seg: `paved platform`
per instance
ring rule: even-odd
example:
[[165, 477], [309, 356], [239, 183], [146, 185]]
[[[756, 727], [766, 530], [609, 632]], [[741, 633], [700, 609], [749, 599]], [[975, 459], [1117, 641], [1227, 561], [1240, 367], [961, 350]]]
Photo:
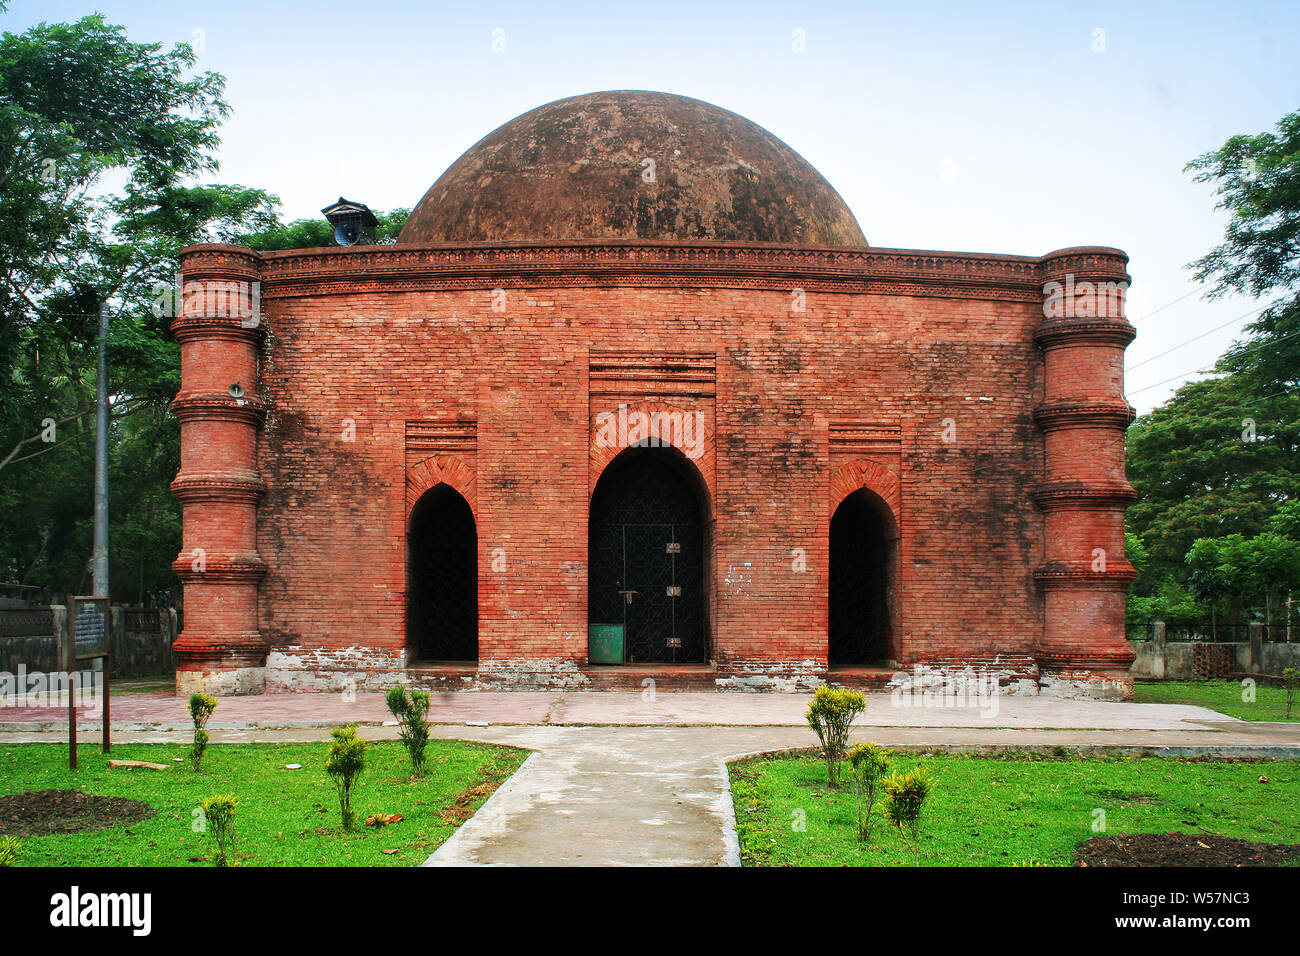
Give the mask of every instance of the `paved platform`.
[[[649, 693], [633, 691], [580, 692], [464, 691], [432, 694], [429, 719], [434, 724], [611, 725], [804, 726], [809, 694], [706, 692]], [[984, 699], [973, 698], [953, 706], [923, 706], [919, 699], [885, 693], [867, 694], [868, 708], [856, 723], [865, 726], [1176, 730], [1201, 721], [1242, 723], [1202, 707], [1160, 704], [1065, 700], [1057, 698], [1008, 696]], [[221, 698], [208, 729], [291, 728], [330, 727], [344, 722], [378, 726], [391, 719], [381, 693], [352, 694], [275, 694]], [[190, 727], [186, 699], [163, 694], [130, 694], [111, 698], [113, 727], [125, 730], [184, 730]], [[0, 732], [51, 731], [66, 727], [66, 704], [46, 706], [0, 706]], [[99, 712], [90, 707], [78, 710], [78, 725], [99, 726]]]
[[[534, 751], [521, 768], [426, 862], [427, 866], [488, 865], [737, 865], [739, 861], [725, 762], [740, 755], [813, 746], [817, 741], [803, 718], [809, 696], [783, 694], [588, 692], [568, 693], [464, 692], [435, 695], [430, 714], [433, 736], [513, 745]], [[1073, 701], [1041, 697], [999, 698], [996, 706], [914, 707], [887, 694], [872, 694], [852, 736], [892, 748], [929, 752], [1054, 751], [1300, 757], [1300, 723], [1247, 723], [1195, 706]], [[209, 728], [214, 742], [325, 741], [331, 725], [356, 721], [367, 739], [397, 738], [380, 693], [347, 697], [340, 695], [275, 695], [222, 699]], [[117, 742], [186, 742], [192, 736], [184, 700], [154, 694], [113, 698], [114, 738]], [[0, 708], [0, 744], [66, 740], [64, 712], [39, 708]], [[95, 744], [99, 725], [90, 713], [79, 719], [79, 739]]]

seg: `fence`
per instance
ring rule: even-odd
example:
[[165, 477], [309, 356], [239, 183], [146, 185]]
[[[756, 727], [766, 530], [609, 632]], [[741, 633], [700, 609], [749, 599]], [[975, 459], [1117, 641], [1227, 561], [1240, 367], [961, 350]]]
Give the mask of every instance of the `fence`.
[[[176, 668], [172, 648], [178, 629], [178, 618], [174, 609], [124, 607], [115, 605], [110, 608], [109, 632], [111, 675], [115, 677], [172, 674]], [[0, 607], [0, 672], [17, 673], [21, 664], [29, 674], [34, 671], [50, 672], [64, 670], [62, 655], [68, 623], [66, 606], [58, 605], [31, 607]]]
[[1266, 640], [1267, 626], [1257, 622], [1249, 626], [1246, 641], [1169, 641], [1163, 622], [1152, 622], [1149, 639], [1136, 641], [1129, 637], [1136, 656], [1130, 672], [1136, 677], [1163, 679], [1196, 679], [1229, 677], [1239, 674], [1280, 675], [1286, 667], [1300, 667], [1300, 644]]

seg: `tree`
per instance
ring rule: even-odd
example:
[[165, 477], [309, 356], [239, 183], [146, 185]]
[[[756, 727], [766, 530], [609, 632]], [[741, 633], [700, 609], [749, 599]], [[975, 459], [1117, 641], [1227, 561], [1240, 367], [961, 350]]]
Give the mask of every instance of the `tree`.
[[1210, 378], [1183, 386], [1165, 405], [1138, 419], [1128, 432], [1128, 474], [1141, 497], [1129, 512], [1129, 528], [1141, 538], [1151, 555], [1147, 589], [1169, 576], [1184, 582], [1191, 567], [1182, 561], [1198, 538], [1259, 535], [1282, 507], [1300, 497], [1300, 258], [1300, 112], [1283, 116], [1275, 132], [1234, 136], [1221, 147], [1195, 159], [1187, 167], [1197, 181], [1216, 185], [1217, 207], [1229, 213], [1223, 242], [1191, 265], [1197, 279], [1210, 284], [1209, 299], [1237, 293], [1267, 300], [1240, 340], [1218, 360]]
[[[261, 231], [241, 236], [234, 239], [237, 243], [259, 251], [325, 247], [335, 245], [333, 226], [323, 218], [296, 220], [284, 225], [275, 225]], [[388, 244], [395, 242], [410, 213], [409, 209], [400, 208], [386, 212], [376, 212], [377, 225], [375, 233], [376, 244]]]
[[152, 309], [158, 285], [173, 281], [179, 249], [195, 242], [221, 240], [275, 224], [274, 199], [262, 190], [195, 182], [215, 171], [219, 124], [228, 112], [220, 74], [192, 72], [195, 56], [190, 46], [132, 43], [122, 30], [95, 14], [72, 23], [41, 24], [21, 34], [0, 34], [0, 580], [54, 591], [84, 590], [85, 559], [90, 554], [93, 421], [98, 312], [109, 310], [111, 574], [114, 600], [168, 600], [175, 586], [170, 563], [179, 550], [179, 507], [166, 489], [178, 466], [178, 425], [166, 408], [179, 387], [179, 355], [168, 329], [169, 317]]

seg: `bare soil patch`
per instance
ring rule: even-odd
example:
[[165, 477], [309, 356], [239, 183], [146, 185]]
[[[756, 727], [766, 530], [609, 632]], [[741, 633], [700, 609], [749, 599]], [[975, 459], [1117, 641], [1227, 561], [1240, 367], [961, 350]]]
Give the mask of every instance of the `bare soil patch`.
[[1080, 844], [1075, 854], [1075, 865], [1093, 867], [1116, 866], [1138, 867], [1147, 866], [1271, 866], [1300, 863], [1300, 844], [1271, 844], [1204, 834], [1172, 832], [1164, 834], [1125, 834], [1091, 838]]
[[126, 798], [103, 796], [72, 790], [47, 789], [0, 796], [0, 835], [26, 837], [53, 834], [85, 832], [107, 829], [147, 819], [157, 812], [147, 803]]

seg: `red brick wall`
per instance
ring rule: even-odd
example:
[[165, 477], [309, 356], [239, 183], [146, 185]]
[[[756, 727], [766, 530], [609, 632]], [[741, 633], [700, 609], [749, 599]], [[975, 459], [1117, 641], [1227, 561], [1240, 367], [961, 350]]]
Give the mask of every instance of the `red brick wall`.
[[[262, 627], [271, 644], [404, 645], [405, 420], [477, 419], [476, 517], [480, 552], [480, 658], [557, 657], [585, 661], [587, 508], [591, 486], [591, 414], [620, 402], [587, 400], [585, 380], [590, 348], [711, 352], [716, 358], [717, 416], [703, 468], [715, 472], [714, 643], [716, 660], [825, 660], [827, 534], [832, 511], [827, 422], [846, 419], [898, 424], [902, 440], [899, 620], [902, 656], [1031, 651], [1043, 623], [1031, 573], [1042, 558], [1042, 519], [1030, 497], [1041, 476], [1041, 444], [1030, 415], [1042, 392], [1041, 356], [1031, 340], [1041, 316], [1031, 304], [809, 292], [804, 313], [790, 313], [788, 292], [727, 289], [511, 289], [504, 314], [492, 312], [489, 290], [272, 299], [267, 308], [274, 364], [263, 376], [270, 410], [258, 460], [269, 489], [258, 516], [258, 549], [270, 567], [262, 588]], [[685, 398], [674, 406], [714, 413], [712, 400]], [[505, 551], [506, 572], [491, 571], [495, 548]], [[945, 418], [953, 419], [956, 441], [943, 442]], [[795, 571], [795, 548], [806, 553], [806, 571]], [[355, 422], [355, 441], [344, 441], [346, 419]]]
[[[1113, 250], [1069, 250], [1041, 259], [888, 250], [830, 251], [699, 243], [561, 243], [472, 248], [365, 247], [262, 255], [260, 397], [267, 404], [255, 461], [267, 488], [256, 510], [256, 550], [268, 567], [258, 590], [261, 639], [323, 666], [398, 666], [405, 643], [405, 531], [409, 507], [430, 484], [445, 479], [471, 502], [479, 534], [479, 661], [504, 666], [524, 661], [586, 663], [587, 515], [591, 490], [613, 453], [595, 442], [597, 415], [619, 407], [702, 412], [706, 435], [694, 467], [710, 493], [713, 658], [723, 670], [815, 671], [826, 666], [828, 522], [844, 494], [863, 485], [886, 501], [898, 533], [892, 631], [897, 661], [998, 661], [1024, 674], [1047, 637], [1086, 665], [1089, 649], [1122, 644], [1122, 575], [1083, 581], [1075, 574], [1096, 545], [1123, 559], [1122, 498], [1098, 499], [1097, 482], [1123, 484], [1122, 377], [1123, 328], [1044, 323], [1043, 278], [1083, 264], [1099, 276], [1123, 276], [1124, 256]], [[182, 437], [188, 462], [241, 454], [246, 433], [196, 421]], [[205, 339], [186, 355], [186, 375], [242, 374], [240, 361]], [[1085, 509], [1052, 498], [1052, 540], [1045, 549], [1045, 516], [1034, 498], [1047, 481], [1087, 484]], [[1065, 429], [1048, 402], [1087, 404]], [[1045, 618], [1044, 561], [1052, 582], [1068, 578]], [[187, 548], [220, 533], [206, 526], [186, 529]]]

